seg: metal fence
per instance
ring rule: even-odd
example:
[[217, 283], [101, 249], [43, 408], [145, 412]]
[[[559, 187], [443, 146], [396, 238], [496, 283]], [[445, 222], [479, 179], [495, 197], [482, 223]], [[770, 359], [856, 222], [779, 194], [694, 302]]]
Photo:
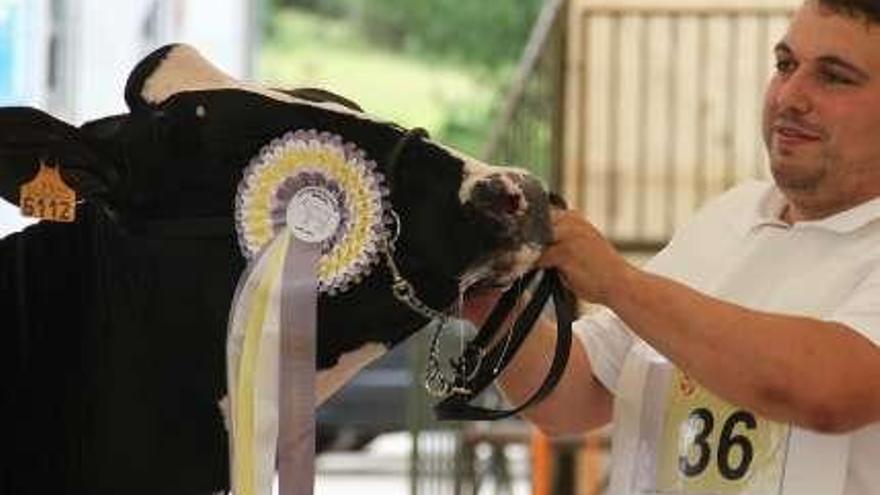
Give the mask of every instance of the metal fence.
[[566, 46], [565, 0], [548, 0], [538, 18], [518, 69], [483, 152], [483, 158], [492, 163], [522, 166], [536, 173], [558, 190], [560, 185], [559, 175], [562, 145], [563, 103], [563, 75]]

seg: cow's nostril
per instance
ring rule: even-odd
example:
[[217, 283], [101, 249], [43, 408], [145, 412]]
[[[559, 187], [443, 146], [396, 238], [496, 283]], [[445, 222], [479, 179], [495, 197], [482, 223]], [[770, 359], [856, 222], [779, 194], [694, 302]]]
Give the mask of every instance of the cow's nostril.
[[526, 206], [526, 199], [519, 185], [510, 178], [501, 174], [494, 174], [487, 179], [479, 182], [476, 186], [472, 198], [473, 204], [490, 216], [503, 217], [516, 216], [522, 213]]
[[520, 194], [503, 192], [498, 197], [496, 200], [496, 209], [503, 214], [513, 215], [519, 213], [522, 203], [522, 198]]

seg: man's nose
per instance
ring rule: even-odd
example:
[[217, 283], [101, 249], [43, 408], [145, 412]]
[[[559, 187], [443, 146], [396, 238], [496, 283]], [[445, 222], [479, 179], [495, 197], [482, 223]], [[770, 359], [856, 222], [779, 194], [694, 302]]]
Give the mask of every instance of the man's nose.
[[811, 92], [807, 73], [801, 69], [792, 74], [786, 79], [779, 82], [775, 93], [774, 102], [779, 110], [785, 112], [785, 111], [794, 112], [801, 114], [809, 113], [813, 107]]

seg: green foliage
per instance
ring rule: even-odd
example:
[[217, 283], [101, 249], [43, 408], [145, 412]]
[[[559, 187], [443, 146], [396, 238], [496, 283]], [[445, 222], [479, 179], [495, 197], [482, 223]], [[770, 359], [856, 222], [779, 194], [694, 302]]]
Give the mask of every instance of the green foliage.
[[542, 4], [542, 0], [503, 0], [481, 1], [449, 0], [364, 0], [370, 7], [364, 9], [362, 21], [365, 30], [369, 35], [381, 38], [381, 33], [401, 33], [398, 39], [387, 40], [392, 43], [397, 42], [397, 47], [420, 54], [451, 58], [465, 62], [494, 68], [517, 60], [527, 39], [531, 27]]
[[272, 6], [277, 9], [292, 8], [309, 11], [326, 16], [336, 16], [343, 15], [351, 9], [353, 4], [352, 0], [266, 0], [272, 3]]
[[335, 92], [356, 101], [370, 114], [409, 127], [419, 126], [428, 129], [436, 139], [476, 156], [483, 147], [490, 125], [491, 111], [494, 101], [503, 94], [493, 78], [481, 77], [459, 65], [448, 63], [435, 63], [374, 46], [349, 21], [332, 19], [297, 9], [283, 9], [273, 17], [273, 35], [267, 39], [260, 53], [258, 78], [266, 84], [276, 87], [318, 87]]
[[496, 0], [486, 1], [464, 0], [267, 0], [275, 7], [291, 6], [336, 18], [344, 17], [356, 22], [369, 40], [387, 48], [420, 56], [451, 60], [491, 69], [514, 63], [518, 59], [544, 0]]
[[488, 137], [497, 108], [506, 92], [505, 85], [518, 61], [543, 0], [264, 0], [267, 4], [268, 27], [260, 60], [259, 78], [277, 86], [315, 86], [337, 92], [358, 102], [370, 113], [408, 127], [419, 126], [427, 128], [436, 139], [475, 156], [480, 155]]
[[441, 141], [449, 143], [461, 150], [479, 158], [488, 139], [491, 128], [494, 104], [498, 98], [486, 98], [475, 98], [463, 105], [459, 105], [448, 109], [445, 118], [437, 132], [438, 137]]

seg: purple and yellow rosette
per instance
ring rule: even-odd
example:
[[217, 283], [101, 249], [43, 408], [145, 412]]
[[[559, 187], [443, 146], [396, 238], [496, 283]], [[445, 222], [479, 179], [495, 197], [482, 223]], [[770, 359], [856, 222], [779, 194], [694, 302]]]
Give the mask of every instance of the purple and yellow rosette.
[[364, 152], [351, 143], [345, 143], [340, 136], [324, 132], [298, 130], [275, 140], [265, 147], [246, 169], [236, 200], [236, 221], [241, 249], [247, 258], [252, 259], [285, 227], [287, 204], [296, 192], [306, 187], [320, 187], [335, 198], [342, 216], [334, 235], [322, 243], [322, 254], [318, 268], [320, 291], [332, 294], [346, 290], [367, 275], [380, 256], [381, 239], [390, 220], [387, 188], [375, 162], [367, 158]]
[[236, 197], [236, 225], [240, 247], [250, 262], [239, 283], [230, 314], [227, 356], [230, 428], [230, 455], [233, 491], [237, 495], [270, 495], [277, 465], [281, 494], [312, 494], [314, 471], [314, 450], [315, 367], [317, 294], [322, 291], [331, 294], [347, 290], [367, 275], [378, 260], [390, 214], [384, 180], [362, 150], [333, 134], [308, 130], [290, 132], [266, 145], [247, 167]]

